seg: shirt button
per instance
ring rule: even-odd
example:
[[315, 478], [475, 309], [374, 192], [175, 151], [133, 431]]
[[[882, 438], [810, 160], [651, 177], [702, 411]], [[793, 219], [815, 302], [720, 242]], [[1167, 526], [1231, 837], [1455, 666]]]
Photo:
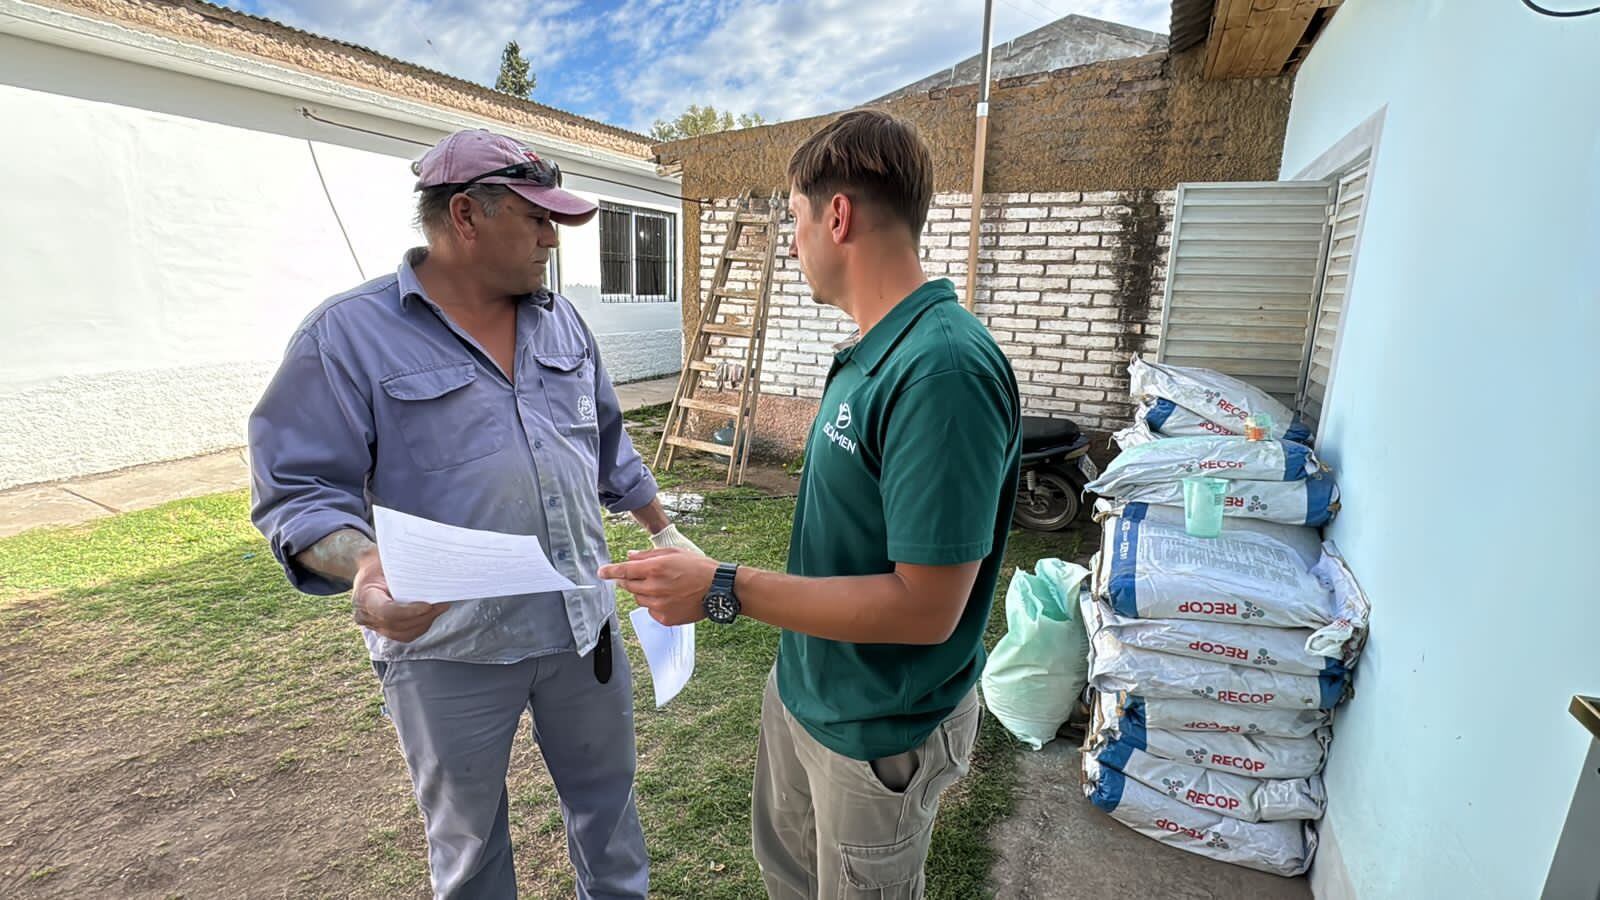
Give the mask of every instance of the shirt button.
[[560, 498], [556, 496], [553, 496], [548, 499], [548, 504], [551, 508], [555, 508], [560, 506]]
[[533, 443], [534, 449], [542, 449], [543, 445], [543, 441], [537, 438]]
[[570, 559], [570, 554], [567, 550], [562, 550], [557, 552], [557, 558], [562, 561], [566, 561]]

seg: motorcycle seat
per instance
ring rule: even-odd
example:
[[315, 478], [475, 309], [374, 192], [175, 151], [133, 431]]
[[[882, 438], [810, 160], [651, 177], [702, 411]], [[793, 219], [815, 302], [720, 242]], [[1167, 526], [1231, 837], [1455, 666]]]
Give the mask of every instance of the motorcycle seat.
[[1073, 444], [1080, 438], [1081, 432], [1076, 423], [1070, 420], [1040, 416], [1024, 415], [1022, 419], [1022, 450], [1024, 454]]

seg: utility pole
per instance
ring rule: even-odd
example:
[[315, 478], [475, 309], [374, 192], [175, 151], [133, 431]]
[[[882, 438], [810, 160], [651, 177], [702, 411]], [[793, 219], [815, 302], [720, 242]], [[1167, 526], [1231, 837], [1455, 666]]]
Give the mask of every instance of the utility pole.
[[980, 235], [980, 217], [982, 204], [989, 106], [992, 53], [991, 40], [993, 0], [985, 0], [984, 18], [982, 33], [982, 53], [981, 76], [976, 116], [976, 134], [975, 139], [965, 303], [968, 310], [973, 310], [975, 305]]

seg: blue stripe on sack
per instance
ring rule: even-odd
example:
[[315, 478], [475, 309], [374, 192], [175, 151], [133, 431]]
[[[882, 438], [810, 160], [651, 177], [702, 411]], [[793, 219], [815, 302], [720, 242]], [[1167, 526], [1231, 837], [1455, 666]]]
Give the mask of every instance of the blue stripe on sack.
[[1121, 740], [1108, 741], [1096, 755], [1097, 760], [1104, 766], [1108, 766], [1119, 771], [1124, 770], [1135, 748]]
[[1320, 709], [1332, 709], [1337, 706], [1343, 696], [1347, 680], [1347, 675], [1334, 675], [1324, 674], [1318, 676], [1321, 690]]
[[1123, 705], [1118, 730], [1121, 737], [1137, 748], [1142, 750], [1148, 747], [1147, 727], [1145, 719], [1145, 704], [1143, 698], [1130, 695]]
[[1284, 440], [1310, 445], [1313, 436], [1308, 427], [1297, 417], [1284, 435]]
[[1107, 812], [1113, 812], [1119, 805], [1125, 789], [1126, 777], [1121, 772], [1110, 768], [1100, 767], [1097, 786], [1090, 799], [1098, 807]]
[[1110, 583], [1108, 589], [1113, 608], [1119, 615], [1130, 618], [1138, 618], [1136, 579], [1139, 528], [1148, 507], [1141, 505], [1139, 509], [1133, 510], [1130, 505], [1119, 518], [1117, 534], [1113, 535], [1114, 541]]
[[1145, 416], [1145, 423], [1152, 429], [1159, 431], [1176, 409], [1176, 405], [1170, 400], [1159, 397]]
[[1279, 442], [1285, 456], [1284, 481], [1297, 481], [1307, 478], [1306, 468], [1311, 452], [1309, 447], [1293, 442], [1284, 440]]
[[1342, 677], [1346, 676], [1349, 670], [1342, 660], [1330, 657], [1325, 659], [1325, 664], [1321, 674]]
[[1318, 476], [1306, 479], [1307, 498], [1306, 525], [1315, 527], [1326, 524], [1332, 517], [1331, 506], [1336, 481], [1331, 474], [1324, 473]]

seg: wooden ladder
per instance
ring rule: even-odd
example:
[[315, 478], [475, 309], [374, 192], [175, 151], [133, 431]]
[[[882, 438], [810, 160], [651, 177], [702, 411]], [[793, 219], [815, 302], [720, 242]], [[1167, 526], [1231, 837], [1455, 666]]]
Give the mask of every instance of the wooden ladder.
[[[742, 484], [748, 460], [760, 390], [760, 376], [770, 296], [782, 209], [776, 192], [764, 201], [753, 200], [750, 190], [741, 194], [699, 316], [653, 466], [662, 472], [669, 471], [678, 447], [728, 457], [727, 484]], [[725, 374], [732, 359], [712, 360], [712, 351], [722, 349], [728, 338], [745, 340], [737, 405], [703, 399], [703, 395], [721, 387], [719, 361]], [[730, 444], [694, 438], [689, 430], [691, 412], [716, 413], [718, 425], [725, 416], [734, 422]], [[730, 281], [743, 285], [738, 289], [729, 288]], [[724, 338], [713, 348], [713, 338]]]

